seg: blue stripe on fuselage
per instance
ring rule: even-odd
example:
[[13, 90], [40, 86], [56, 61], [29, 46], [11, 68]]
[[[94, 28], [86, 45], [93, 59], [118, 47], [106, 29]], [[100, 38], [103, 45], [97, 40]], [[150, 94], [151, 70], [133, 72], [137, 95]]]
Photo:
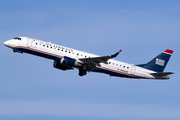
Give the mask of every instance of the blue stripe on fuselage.
[[38, 51], [37, 51], [33, 49], [24, 47], [25, 48], [19, 47], [18, 48], [14, 48], [16, 49], [24, 52], [27, 53], [35, 55], [42, 57], [49, 58], [47, 59], [52, 59], [58, 61], [62, 60], [61, 59], [61, 57], [60, 57], [46, 53], [45, 53]]
[[109, 74], [111, 76], [123, 77], [130, 78], [139, 78], [141, 77], [137, 77], [131, 76], [121, 73], [110, 70], [108, 70], [99, 66], [98, 68], [97, 65], [95, 69], [93, 69], [93, 71], [103, 73]]
[[[32, 54], [35, 55], [42, 57], [43, 57], [54, 60], [59, 61], [61, 60], [62, 56], [60, 56], [53, 54], [41, 51], [31, 48], [19, 46], [19, 47], [14, 48], [14, 49], [22, 51], [26, 53]], [[105, 73], [110, 75], [113, 76], [121, 77], [132, 78], [142, 78], [139, 76], [129, 75], [118, 72], [116, 72], [112, 70], [105, 68], [104, 68], [100, 66], [96, 66], [96, 68], [92, 70], [95, 72]]]

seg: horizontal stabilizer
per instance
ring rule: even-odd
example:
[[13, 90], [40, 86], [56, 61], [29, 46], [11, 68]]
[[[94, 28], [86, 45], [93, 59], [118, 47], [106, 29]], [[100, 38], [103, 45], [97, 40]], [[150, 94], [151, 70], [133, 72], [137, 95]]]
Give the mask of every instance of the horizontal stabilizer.
[[171, 74], [175, 74], [172, 72], [163, 72], [161, 73], [149, 73], [152, 75], [157, 77], [161, 77], [166, 76]]

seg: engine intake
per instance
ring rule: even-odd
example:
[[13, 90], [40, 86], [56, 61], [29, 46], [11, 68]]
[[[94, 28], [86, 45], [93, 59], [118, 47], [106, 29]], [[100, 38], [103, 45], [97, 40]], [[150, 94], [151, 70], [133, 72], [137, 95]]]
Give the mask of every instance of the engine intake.
[[62, 64], [58, 61], [54, 61], [53, 67], [59, 69], [66, 71], [64, 70], [74, 69], [72, 67], [68, 66], [66, 66]]

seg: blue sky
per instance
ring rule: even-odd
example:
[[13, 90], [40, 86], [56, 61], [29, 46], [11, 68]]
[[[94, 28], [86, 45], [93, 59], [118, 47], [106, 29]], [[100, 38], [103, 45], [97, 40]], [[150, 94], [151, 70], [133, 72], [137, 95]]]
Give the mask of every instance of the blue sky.
[[[180, 94], [179, 67], [180, 21], [180, 1], [176, 0], [171, 1], [169, 0], [135, 0], [85, 0], [63, 0], [33, 0], [29, 1], [21, 0], [0, 0], [0, 42], [1, 71], [0, 88], [0, 118], [3, 120], [34, 120], [38, 119], [49, 120], [56, 119], [72, 120], [76, 119], [81, 120], [89, 120], [93, 119], [98, 120], [117, 120], [121, 119], [128, 120], [153, 120], [180, 120]], [[3, 42], [17, 36], [25, 36], [34, 38], [73, 48], [100, 55], [107, 55], [112, 54], [121, 49], [123, 50], [116, 59], [127, 63], [136, 64], [146, 63], [153, 58], [166, 49], [172, 49], [174, 52], [165, 70], [175, 72], [175, 74], [170, 76], [172, 78], [166, 81], [156, 80], [139, 80], [115, 77], [111, 77], [105, 74], [93, 73], [89, 73], [85, 76], [81, 77], [78, 76], [78, 70], [63, 71], [53, 68], [53, 61], [28, 54], [23, 54], [13, 53], [12, 50], [3, 45]]]

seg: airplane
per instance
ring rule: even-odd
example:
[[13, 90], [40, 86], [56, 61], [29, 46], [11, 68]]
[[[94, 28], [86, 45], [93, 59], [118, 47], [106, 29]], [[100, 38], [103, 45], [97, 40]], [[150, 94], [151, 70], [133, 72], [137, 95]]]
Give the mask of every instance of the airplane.
[[21, 53], [27, 53], [38, 56], [50, 59], [54, 61], [53, 66], [58, 69], [66, 71], [75, 68], [79, 69], [79, 76], [83, 76], [87, 74], [87, 72], [96, 72], [108, 74], [111, 76], [122, 77], [126, 78], [147, 79], [167, 79], [171, 78], [167, 75], [174, 74], [173, 72], [163, 72], [173, 52], [173, 50], [167, 49], [146, 64], [134, 65], [112, 59], [114, 58], [123, 50], [120, 50], [114, 54], [105, 56], [100, 56], [93, 54], [77, 50], [48, 42], [32, 38], [26, 37], [16, 37], [14, 38], [4, 42], [4, 45], [8, 47], [13, 49], [14, 52]]

